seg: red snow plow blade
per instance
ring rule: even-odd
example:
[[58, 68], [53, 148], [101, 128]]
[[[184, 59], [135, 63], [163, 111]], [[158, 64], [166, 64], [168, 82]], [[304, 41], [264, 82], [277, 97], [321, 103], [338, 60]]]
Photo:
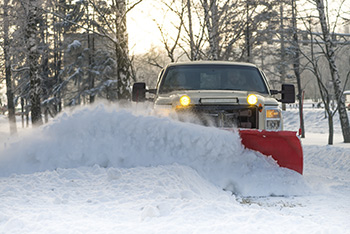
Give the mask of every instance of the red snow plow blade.
[[277, 161], [278, 165], [296, 171], [301, 174], [303, 173], [303, 154], [300, 139], [296, 136], [296, 132], [290, 131], [270, 131], [262, 130], [244, 129], [240, 129], [239, 132], [242, 140], [242, 144], [247, 148], [257, 151], [267, 156], [271, 155], [273, 159]]

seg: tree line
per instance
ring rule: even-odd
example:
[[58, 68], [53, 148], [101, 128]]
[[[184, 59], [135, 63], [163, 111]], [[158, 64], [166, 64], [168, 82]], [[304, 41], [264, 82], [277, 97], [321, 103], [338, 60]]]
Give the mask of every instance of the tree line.
[[[1, 22], [2, 76], [7, 88], [7, 103], [12, 132], [16, 132], [15, 119], [15, 108], [19, 103], [27, 117], [30, 112], [33, 125], [41, 124], [50, 115], [54, 116], [65, 106], [77, 105], [94, 102], [97, 97], [112, 101], [130, 100], [130, 83], [135, 80], [151, 78], [154, 85], [156, 74], [166, 63], [184, 60], [219, 60], [252, 62], [261, 67], [267, 74], [273, 87], [285, 82], [296, 84], [299, 104], [302, 134], [305, 134], [301, 105], [304, 95], [311, 97], [311, 90], [316, 88], [325, 105], [330, 121], [330, 134], [329, 143], [332, 144], [332, 118], [337, 111], [340, 117], [345, 142], [350, 142], [350, 128], [342, 92], [346, 88], [349, 75], [349, 33], [341, 31], [349, 22], [350, 17], [347, 0], [333, 1], [333, 10], [327, 0], [286, 0], [278, 1], [256, 0], [152, 0], [165, 17], [153, 19], [158, 28], [162, 49], [154, 48], [144, 55], [130, 55], [128, 48], [128, 41], [126, 16], [130, 10], [138, 11], [137, 6], [142, 0], [127, 2], [123, 0], [16, 0], [2, 0]], [[332, 100], [337, 104], [334, 110], [331, 105]]]
[[16, 1], [4, 0], [1, 3], [1, 29], [2, 66], [3, 75], [7, 89], [7, 105], [11, 126], [11, 132], [16, 132], [15, 121], [15, 106], [20, 105], [27, 118], [30, 112], [32, 124], [39, 125], [43, 123], [43, 117], [47, 120], [49, 115], [53, 116], [62, 110], [63, 106], [78, 105], [82, 103], [93, 103], [96, 97], [104, 98], [110, 101], [129, 98], [130, 69], [131, 63], [128, 53], [126, 22], [126, 13], [134, 7], [138, 2], [127, 7], [125, 0], [111, 0], [107, 1], [83, 0], [78, 1], [66, 0], [20, 0]]

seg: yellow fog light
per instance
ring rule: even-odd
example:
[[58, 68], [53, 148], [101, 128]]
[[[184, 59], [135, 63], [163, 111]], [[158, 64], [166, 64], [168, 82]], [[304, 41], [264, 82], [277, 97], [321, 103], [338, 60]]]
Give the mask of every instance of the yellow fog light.
[[191, 101], [189, 96], [185, 95], [181, 96], [179, 101], [180, 101], [181, 106], [185, 107], [189, 105]]
[[254, 94], [250, 94], [249, 96], [248, 94], [247, 100], [248, 104], [253, 105], [255, 105], [258, 101], [258, 99], [256, 95]]
[[280, 111], [279, 111], [275, 109], [267, 109], [266, 112], [266, 118], [280, 118]]

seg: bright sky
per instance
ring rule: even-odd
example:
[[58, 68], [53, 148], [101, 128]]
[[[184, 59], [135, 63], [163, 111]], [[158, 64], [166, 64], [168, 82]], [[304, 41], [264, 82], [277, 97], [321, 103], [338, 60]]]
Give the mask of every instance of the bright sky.
[[[127, 28], [129, 36], [129, 48], [130, 52], [135, 54], [140, 53], [144, 53], [148, 51], [151, 47], [155, 45], [159, 46], [163, 46], [162, 37], [159, 29], [157, 24], [161, 25], [164, 30], [163, 31], [167, 40], [171, 41], [173, 36], [176, 35], [177, 31], [175, 28], [178, 24], [178, 17], [166, 7], [164, 3], [159, 0], [144, 0], [127, 13]], [[130, 0], [129, 5], [130, 6], [137, 0]], [[174, 30], [176, 30], [174, 33], [169, 33]], [[167, 2], [170, 3], [171, 1]]]
[[163, 16], [158, 11], [153, 5], [154, 0], [144, 0], [127, 14], [127, 28], [129, 36], [129, 48], [131, 52], [135, 54], [139, 53], [143, 53], [149, 50], [152, 45], [160, 43], [160, 33], [157, 27], [156, 22], [153, 21], [153, 18], [157, 18], [157, 20]]

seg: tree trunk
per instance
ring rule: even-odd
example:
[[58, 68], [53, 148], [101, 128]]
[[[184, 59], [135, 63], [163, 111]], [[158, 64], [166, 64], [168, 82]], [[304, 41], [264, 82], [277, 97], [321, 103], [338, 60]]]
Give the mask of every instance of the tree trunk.
[[296, 13], [296, 0], [292, 0], [292, 14], [293, 34], [294, 54], [293, 67], [294, 73], [296, 77], [297, 83], [298, 95], [297, 95], [299, 106], [299, 114], [300, 124], [301, 134], [301, 138], [305, 138], [305, 131], [303, 113], [303, 102], [302, 98], [303, 98], [301, 86], [300, 67], [300, 56], [299, 49], [300, 51], [297, 31], [297, 27], [296, 16], [295, 11]]
[[38, 24], [39, 20], [38, 17], [38, 13], [37, 0], [29, 0], [26, 32], [27, 40], [28, 62], [29, 66], [30, 88], [31, 114], [32, 120], [32, 126], [43, 124], [41, 113], [41, 93], [42, 95], [41, 78], [39, 72], [39, 59], [38, 44], [37, 40], [38, 36]]
[[4, 10], [3, 16], [4, 36], [3, 40], [4, 46], [3, 51], [4, 55], [5, 67], [5, 75], [7, 91], [6, 93], [7, 95], [7, 101], [8, 113], [10, 129], [10, 134], [14, 134], [17, 133], [17, 129], [16, 122], [15, 112], [14, 97], [12, 89], [11, 70], [11, 60], [9, 54], [9, 49], [10, 45], [9, 40], [9, 34], [8, 36], [9, 31], [8, 4], [8, 0], [4, 0], [3, 10]]
[[337, 67], [335, 63], [335, 58], [336, 60], [334, 46], [332, 39], [331, 39], [329, 30], [325, 13], [324, 0], [316, 0], [317, 7], [319, 14], [319, 18], [322, 30], [323, 38], [325, 45], [327, 61], [328, 61], [335, 95], [338, 105], [338, 111], [341, 125], [342, 129], [343, 137], [345, 143], [350, 143], [350, 130], [349, 121], [345, 104], [345, 100], [343, 99], [340, 76]]
[[246, 52], [247, 56], [246, 61], [248, 62], [252, 62], [251, 49], [251, 40], [250, 23], [251, 21], [249, 11], [249, 1], [247, 1], [246, 4], [246, 27], [245, 34]]
[[[62, 81], [60, 75], [61, 67], [63, 58], [61, 49], [62, 43], [62, 29], [58, 27], [54, 27], [54, 32], [53, 30], [54, 36], [54, 75], [56, 84], [58, 84], [62, 83]], [[61, 112], [62, 108], [62, 104], [61, 99], [62, 101], [61, 95], [61, 91], [58, 91], [55, 95], [56, 102], [56, 106], [55, 110], [57, 114], [58, 113]], [[65, 15], [65, 9], [62, 5], [64, 4], [59, 4], [59, 2], [56, 2], [56, 6], [57, 8], [55, 11], [59, 14]], [[54, 16], [53, 19], [54, 24], [56, 24], [56, 16]]]
[[328, 117], [329, 133], [328, 144], [331, 145], [333, 145], [334, 130], [333, 121], [333, 116], [332, 114], [328, 112]]
[[218, 30], [219, 28], [218, 23], [219, 25], [218, 14], [218, 10], [216, 2], [216, 0], [210, 0], [209, 6], [207, 2], [209, 1], [205, 0], [203, 2], [203, 6], [205, 13], [205, 21], [208, 32], [210, 50], [209, 57], [212, 60], [218, 60], [219, 58], [219, 34]]
[[25, 110], [24, 103], [24, 99], [25, 98], [21, 97], [21, 116], [22, 128], [24, 128], [24, 120]]
[[118, 99], [119, 100], [126, 100], [130, 99], [130, 92], [129, 88], [130, 80], [130, 63], [128, 57], [128, 40], [127, 33], [126, 18], [124, 12], [126, 11], [126, 7], [125, 0], [116, 0], [115, 3], [116, 7], [115, 8], [115, 25], [117, 41], [115, 44], [115, 49], [116, 57], [118, 65], [117, 72], [117, 80], [116, 94], [112, 100]]
[[190, 48], [190, 60], [193, 61], [197, 59], [196, 56], [194, 42], [192, 23], [191, 8], [191, 0], [187, 0], [187, 6], [188, 14], [189, 26]]
[[[95, 75], [90, 71], [94, 69], [93, 68], [94, 59], [93, 57], [95, 53], [94, 36], [94, 26], [92, 26], [90, 18], [90, 14], [89, 9], [88, 2], [86, 2], [87, 15], [88, 27], [87, 33], [88, 47], [88, 64], [90, 72], [89, 70], [88, 72], [89, 88], [91, 91], [94, 87], [95, 89]], [[95, 99], [95, 94], [93, 93], [92, 92], [89, 96], [89, 100], [90, 104], [94, 103]], [[93, 22], [94, 20], [94, 11], [93, 14]], [[90, 33], [90, 30], [92, 30], [92, 33]]]

